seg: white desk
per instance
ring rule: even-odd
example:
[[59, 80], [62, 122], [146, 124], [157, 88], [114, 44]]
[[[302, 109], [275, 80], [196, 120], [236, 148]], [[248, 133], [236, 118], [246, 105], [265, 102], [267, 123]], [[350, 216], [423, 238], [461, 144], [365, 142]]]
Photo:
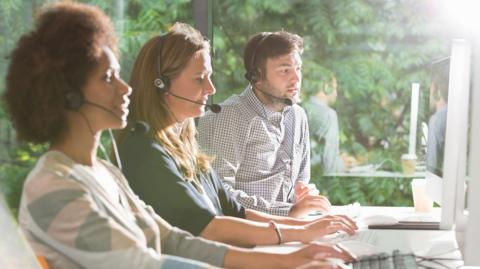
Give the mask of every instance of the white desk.
[[[402, 252], [412, 252], [418, 256], [453, 258], [457, 259], [461, 257], [461, 253], [458, 249], [454, 230], [375, 230], [377, 239], [374, 244], [380, 252], [385, 252], [390, 253], [394, 250], [398, 249]], [[409, 207], [361, 207], [359, 214], [361, 216], [372, 214], [383, 214], [395, 216], [399, 219], [407, 219], [412, 220], [423, 219], [429, 221], [439, 219], [439, 210], [437, 209], [430, 214], [415, 214], [414, 209]], [[279, 246], [261, 246], [255, 248], [258, 250], [277, 253], [289, 253], [298, 249], [302, 246], [300, 243], [290, 243]], [[460, 261], [449, 262], [441, 263], [448, 267], [441, 266], [430, 263], [422, 263], [422, 265], [427, 265], [432, 268], [457, 268], [464, 263]], [[343, 207], [334, 207], [334, 211], [340, 212], [346, 208]], [[436, 255], [443, 254], [439, 256]]]

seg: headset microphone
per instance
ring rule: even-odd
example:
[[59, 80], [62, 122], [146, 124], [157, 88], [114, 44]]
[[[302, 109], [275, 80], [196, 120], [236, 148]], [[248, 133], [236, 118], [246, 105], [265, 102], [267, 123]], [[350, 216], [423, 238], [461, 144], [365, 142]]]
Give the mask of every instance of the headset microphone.
[[221, 106], [217, 104], [211, 104], [213, 105], [206, 104], [202, 104], [204, 103], [194, 101], [177, 95], [172, 93], [171, 91], [168, 91], [168, 94], [172, 95], [172, 96], [188, 102], [194, 103], [200, 105], [204, 105], [208, 108], [213, 112], [215, 113], [219, 113], [221, 110]]
[[[118, 119], [123, 121], [123, 119], [111, 110], [103, 106], [89, 101], [85, 99], [82, 93], [70, 90], [66, 93], [65, 100], [65, 106], [67, 109], [79, 112], [82, 117], [84, 118], [89, 129], [93, 137], [94, 133], [90, 122], [86, 116], [79, 110], [82, 105], [87, 104], [94, 106], [112, 115]], [[116, 161], [117, 166], [122, 171], [122, 164], [118, 152], [117, 146], [111, 129], [108, 130], [112, 144], [114, 154]], [[106, 159], [111, 162], [105, 149], [100, 141], [99, 145]]]
[[115, 117], [120, 120], [124, 120], [121, 117], [116, 114], [111, 110], [98, 104], [91, 102], [85, 99], [84, 98], [84, 103], [89, 105], [94, 106], [104, 111], [109, 113]]
[[285, 98], [284, 101], [285, 105], [290, 106], [294, 105], [293, 104], [293, 101], [289, 98]]

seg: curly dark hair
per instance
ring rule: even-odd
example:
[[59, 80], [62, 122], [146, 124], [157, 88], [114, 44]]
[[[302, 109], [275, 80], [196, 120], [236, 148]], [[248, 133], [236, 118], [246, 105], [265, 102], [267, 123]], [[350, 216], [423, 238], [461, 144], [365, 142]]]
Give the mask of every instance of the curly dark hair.
[[14, 127], [17, 131], [17, 140], [38, 143], [54, 142], [61, 137], [67, 127], [66, 115], [66, 93], [71, 92], [77, 92], [82, 95], [82, 89], [91, 73], [95, 70], [101, 56], [103, 47], [108, 47], [118, 54], [117, 43], [113, 27], [110, 18], [97, 7], [77, 3], [65, 2], [47, 6], [40, 14], [33, 30], [21, 37], [11, 55], [11, 59], [6, 79], [6, 90], [3, 97]]

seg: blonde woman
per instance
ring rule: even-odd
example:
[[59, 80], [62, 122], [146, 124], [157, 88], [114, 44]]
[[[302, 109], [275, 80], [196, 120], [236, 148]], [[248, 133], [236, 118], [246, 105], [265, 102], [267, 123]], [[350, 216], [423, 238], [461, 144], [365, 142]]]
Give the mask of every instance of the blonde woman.
[[[352, 220], [344, 216], [326, 216], [312, 221], [276, 216], [245, 208], [238, 203], [225, 189], [216, 173], [210, 167], [210, 158], [199, 150], [195, 137], [196, 131], [193, 118], [203, 116], [208, 97], [216, 92], [211, 80], [212, 71], [209, 44], [198, 31], [185, 24], [177, 23], [164, 35], [155, 37], [148, 41], [140, 51], [133, 69], [130, 82], [135, 89], [130, 106], [129, 122], [143, 122], [121, 131], [118, 137], [124, 172], [132, 187], [141, 198], [154, 207], [155, 211], [171, 224], [204, 238], [240, 246], [248, 246], [274, 244], [296, 241], [306, 243], [338, 231], [353, 234], [357, 227]], [[329, 246], [324, 249], [328, 255], [336, 255], [339, 247]], [[350, 255], [342, 250], [340, 256], [348, 260]]]

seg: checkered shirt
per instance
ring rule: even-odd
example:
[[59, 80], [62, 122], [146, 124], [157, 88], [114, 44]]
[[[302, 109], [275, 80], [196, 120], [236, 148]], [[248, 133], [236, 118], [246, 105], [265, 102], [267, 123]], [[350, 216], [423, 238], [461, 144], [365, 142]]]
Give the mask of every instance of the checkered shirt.
[[277, 215], [288, 216], [294, 197], [293, 184], [298, 180], [308, 183], [310, 176], [310, 152], [308, 124], [305, 112], [301, 107], [295, 104], [285, 108], [280, 112], [273, 112], [260, 102], [249, 85], [241, 95], [234, 95], [221, 104], [222, 108], [221, 112], [216, 114], [209, 111], [199, 122], [198, 131], [198, 140], [204, 152], [215, 157], [213, 164], [214, 168], [224, 180], [226, 187], [238, 201], [245, 207]]

